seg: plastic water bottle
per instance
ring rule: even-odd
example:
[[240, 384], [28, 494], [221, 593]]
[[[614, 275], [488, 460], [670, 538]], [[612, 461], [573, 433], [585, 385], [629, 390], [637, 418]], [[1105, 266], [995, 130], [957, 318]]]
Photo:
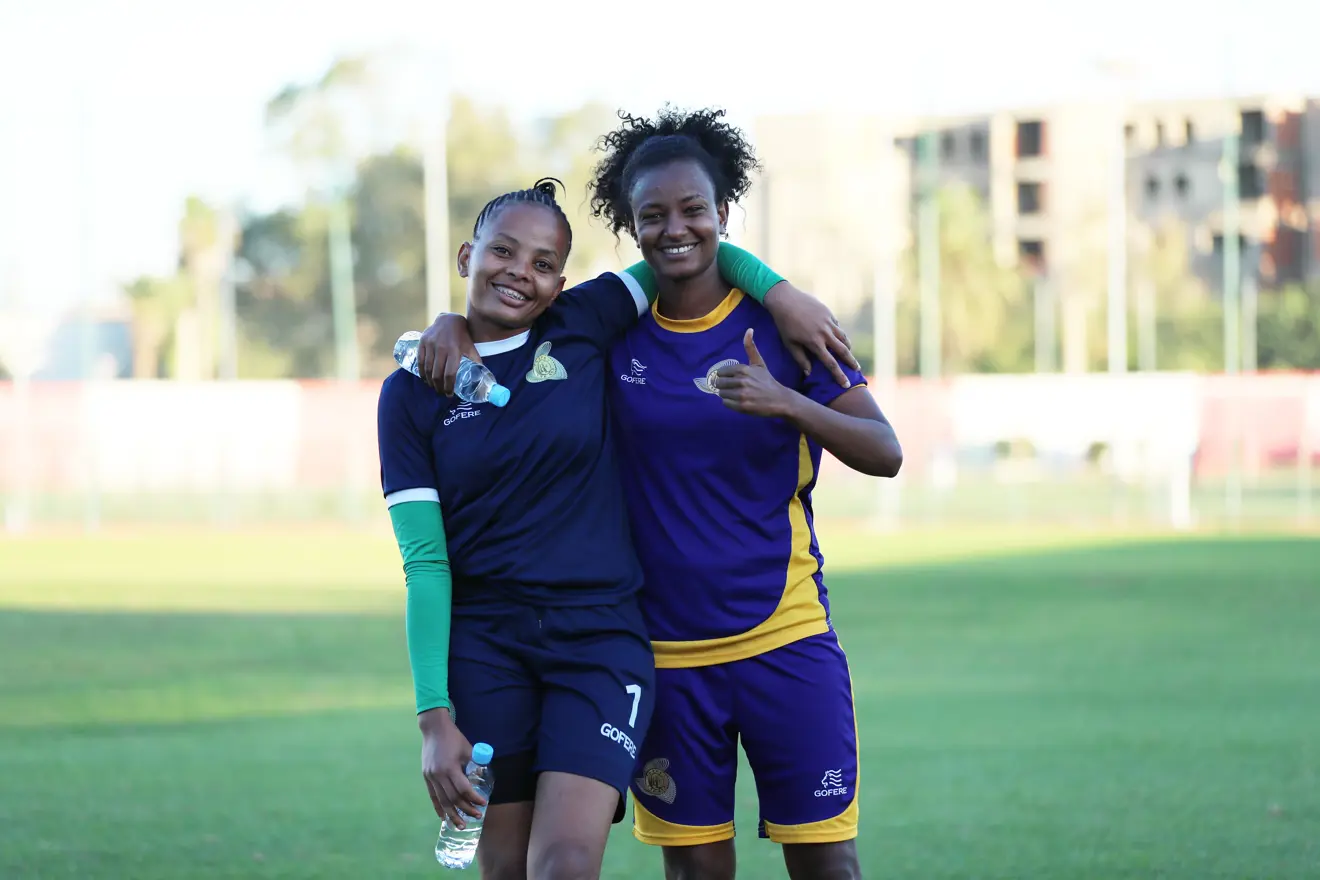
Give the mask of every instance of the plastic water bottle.
[[[468, 868], [474, 860], [482, 829], [485, 810], [484, 806], [480, 808], [482, 816], [476, 818], [465, 816], [465, 828], [457, 829], [446, 820], [442, 820], [442, 826], [435, 850], [436, 859], [443, 866], [454, 869]], [[472, 757], [465, 769], [466, 776], [475, 790], [489, 801], [495, 780], [489, 765], [493, 756], [493, 748], [484, 742], [473, 745]]]
[[[459, 399], [471, 403], [482, 403], [489, 402], [498, 407], [502, 407], [509, 401], [510, 393], [507, 388], [499, 384], [488, 368], [465, 357], [461, 360], [455, 382], [455, 394]], [[417, 357], [421, 333], [417, 331], [408, 331], [401, 336], [394, 347], [394, 358], [400, 367], [420, 377], [417, 368]]]

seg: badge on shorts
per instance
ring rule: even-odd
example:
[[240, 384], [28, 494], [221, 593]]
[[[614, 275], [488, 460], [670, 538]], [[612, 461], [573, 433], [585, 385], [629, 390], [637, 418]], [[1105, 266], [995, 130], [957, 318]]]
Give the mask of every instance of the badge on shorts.
[[528, 382], [537, 383], [553, 380], [563, 380], [567, 378], [567, 374], [564, 365], [550, 354], [552, 344], [548, 341], [543, 343], [536, 349], [532, 368], [525, 377]]
[[673, 804], [676, 796], [676, 785], [673, 779], [667, 772], [669, 761], [663, 758], [658, 758], [650, 761], [644, 766], [642, 776], [635, 780], [636, 785], [642, 793], [655, 797], [667, 804]]

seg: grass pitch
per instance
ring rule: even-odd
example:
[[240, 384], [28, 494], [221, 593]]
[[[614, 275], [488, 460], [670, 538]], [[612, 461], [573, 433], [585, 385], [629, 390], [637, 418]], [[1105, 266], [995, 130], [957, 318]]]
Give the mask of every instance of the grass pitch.
[[[836, 622], [852, 665], [863, 747], [862, 860], [869, 878], [1287, 879], [1320, 878], [1320, 539], [1288, 536], [1126, 538], [1016, 532], [879, 536], [832, 531], [822, 533]], [[420, 782], [402, 623], [402, 579], [397, 554], [387, 534], [287, 533], [0, 539], [0, 878], [398, 878], [442, 876], [429, 853], [438, 827]], [[777, 846], [755, 838], [755, 792], [746, 772], [739, 781], [739, 875], [752, 880], [785, 876]], [[605, 877], [660, 877], [659, 853], [634, 842], [625, 826], [617, 828], [606, 858]]]

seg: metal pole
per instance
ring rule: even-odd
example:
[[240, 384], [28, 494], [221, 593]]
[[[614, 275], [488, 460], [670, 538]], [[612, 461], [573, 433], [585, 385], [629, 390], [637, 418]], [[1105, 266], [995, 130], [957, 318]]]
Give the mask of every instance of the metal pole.
[[78, 157], [79, 195], [85, 209], [80, 212], [79, 243], [79, 320], [80, 340], [79, 377], [82, 393], [80, 433], [85, 445], [81, 451], [83, 475], [83, 518], [85, 531], [92, 532], [99, 530], [101, 516], [99, 490], [99, 464], [95, 437], [97, 433], [91, 423], [93, 409], [91, 395], [96, 393], [91, 381], [95, 378], [96, 340], [92, 311], [93, 270], [91, 265], [94, 235], [91, 205], [95, 204], [95, 181], [91, 166], [94, 134], [91, 122], [91, 101], [88, 93], [91, 87], [90, 68], [84, 68], [77, 108], [80, 133]]
[[1039, 374], [1056, 371], [1055, 355], [1057, 342], [1056, 316], [1057, 310], [1053, 295], [1053, 289], [1044, 275], [1037, 275], [1032, 281], [1034, 300], [1035, 324], [1035, 372]]
[[1117, 122], [1114, 127], [1114, 154], [1110, 169], [1108, 283], [1107, 333], [1108, 339], [1108, 371], [1112, 374], [1126, 373], [1127, 368], [1127, 251], [1126, 144], [1124, 125], [1124, 103], [1120, 102]]
[[1154, 372], [1157, 368], [1157, 326], [1156, 301], [1154, 287], [1149, 278], [1142, 278], [1137, 281], [1135, 289], [1137, 314], [1138, 347], [1138, 369], [1143, 372]]
[[[886, 130], [881, 140], [883, 153], [880, 159], [880, 193], [879, 208], [884, 218], [876, 244], [876, 257], [873, 284], [873, 376], [883, 404], [887, 406], [895, 399], [897, 384], [897, 307], [896, 272], [894, 247], [896, 240], [892, 214], [897, 204], [894, 197], [892, 136]], [[898, 527], [900, 514], [900, 489], [896, 479], [877, 480], [877, 496], [878, 522], [881, 529], [892, 530]]]
[[449, 111], [448, 89], [442, 87], [442, 94], [433, 118], [433, 124], [427, 127], [423, 152], [426, 270], [427, 322], [451, 308], [449, 289], [452, 259], [449, 242], [449, 211], [447, 187], [447, 126]]
[[1250, 374], [1256, 372], [1258, 355], [1257, 336], [1258, 306], [1258, 274], [1260, 246], [1259, 242], [1252, 242], [1248, 248], [1241, 284], [1241, 338], [1242, 372]]
[[334, 331], [336, 347], [337, 376], [342, 381], [356, 381], [359, 377], [356, 310], [353, 273], [353, 261], [349, 209], [347, 196], [337, 194], [330, 203], [328, 234]]
[[[1239, 179], [1240, 151], [1238, 121], [1234, 119], [1224, 140], [1223, 159], [1224, 198], [1222, 239], [1223, 305], [1224, 313], [1223, 336], [1225, 371], [1227, 375], [1238, 375], [1241, 359], [1240, 347], [1241, 333], [1240, 296], [1241, 274]], [[1226, 512], [1231, 522], [1237, 523], [1241, 513], [1242, 490], [1239, 458], [1240, 454], [1239, 420], [1236, 416], [1236, 387], [1230, 391], [1230, 429], [1231, 437], [1229, 471], [1225, 489]]]
[[[333, 196], [329, 206], [330, 211], [328, 233], [337, 375], [342, 384], [355, 383], [359, 377], [356, 309], [353, 273], [353, 259], [348, 195], [341, 189]], [[356, 432], [347, 432], [344, 449], [345, 465], [342, 488], [341, 509], [345, 518], [353, 522], [360, 518], [361, 510], [352, 475], [359, 462], [354, 440], [357, 436]]]
[[220, 324], [219, 378], [223, 380], [233, 380], [237, 378], [237, 331], [235, 277], [236, 220], [231, 212], [225, 211], [219, 219], [219, 241], [217, 246], [221, 248], [222, 262], [219, 296]]
[[936, 132], [928, 131], [918, 136], [920, 199], [918, 213], [918, 243], [920, 302], [920, 372], [923, 380], [939, 380], [941, 373], [942, 351], [940, 301], [940, 223], [938, 200], [938, 164]]

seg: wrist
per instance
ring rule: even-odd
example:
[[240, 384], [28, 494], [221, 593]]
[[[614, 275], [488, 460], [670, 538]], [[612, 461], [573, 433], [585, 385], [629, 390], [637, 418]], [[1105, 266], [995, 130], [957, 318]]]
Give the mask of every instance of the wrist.
[[417, 717], [419, 730], [424, 734], [430, 733], [452, 724], [450, 709], [445, 706], [430, 709], [419, 713]]
[[781, 280], [767, 291], [762, 304], [769, 310], [773, 311], [775, 306], [791, 295], [792, 285], [786, 280]]
[[808, 416], [808, 411], [813, 402], [805, 396], [791, 389], [785, 387], [782, 408], [780, 416], [799, 430], [805, 430], [804, 426]]

